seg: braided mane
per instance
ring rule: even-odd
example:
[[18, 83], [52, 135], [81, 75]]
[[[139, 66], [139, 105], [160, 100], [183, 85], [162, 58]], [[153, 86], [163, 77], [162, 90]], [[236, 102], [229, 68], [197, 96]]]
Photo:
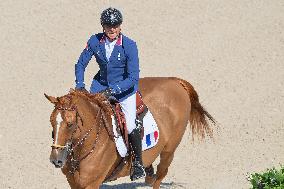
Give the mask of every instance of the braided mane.
[[68, 110], [75, 110], [76, 108], [76, 98], [82, 98], [87, 101], [91, 103], [92, 106], [96, 105], [97, 106], [102, 110], [102, 119], [104, 120], [105, 126], [109, 135], [113, 141], [113, 134], [114, 136], [112, 129], [112, 120], [111, 116], [113, 113], [111, 106], [109, 102], [105, 96], [99, 93], [93, 94], [87, 92], [75, 90], [71, 89], [69, 93], [63, 96], [56, 98], [58, 99], [58, 103], [56, 103], [55, 107], [58, 108]]
[[72, 96], [76, 96], [76, 95], [81, 97], [87, 99], [90, 103], [98, 105], [104, 112], [108, 118], [109, 117], [112, 115], [112, 110], [108, 101], [105, 96], [99, 93], [93, 94], [86, 92], [75, 90], [73, 90], [69, 92], [70, 93], [62, 97], [66, 97], [71, 96], [72, 99]]

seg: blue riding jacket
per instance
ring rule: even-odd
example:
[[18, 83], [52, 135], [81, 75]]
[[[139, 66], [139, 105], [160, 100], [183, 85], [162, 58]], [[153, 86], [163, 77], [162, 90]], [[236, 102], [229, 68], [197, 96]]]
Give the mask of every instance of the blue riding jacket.
[[113, 95], [120, 101], [122, 101], [133, 94], [135, 94], [138, 89], [139, 71], [139, 64], [138, 51], [137, 46], [135, 42], [121, 33], [115, 45], [109, 60], [107, 60], [105, 50], [105, 41], [106, 37], [103, 33], [99, 33], [91, 36], [87, 43], [86, 47], [81, 54], [75, 66], [76, 88], [85, 87], [84, 80], [84, 75], [85, 69], [93, 56], [95, 56], [96, 60], [100, 68], [97, 74], [94, 76], [90, 90], [91, 93], [96, 93], [104, 90], [109, 87], [112, 88], [115, 94]]

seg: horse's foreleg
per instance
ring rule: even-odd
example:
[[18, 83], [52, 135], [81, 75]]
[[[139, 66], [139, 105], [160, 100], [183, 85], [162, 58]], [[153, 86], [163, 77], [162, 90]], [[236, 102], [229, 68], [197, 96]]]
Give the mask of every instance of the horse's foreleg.
[[159, 189], [160, 187], [160, 185], [163, 179], [167, 174], [168, 170], [168, 168], [170, 165], [172, 161], [174, 156], [174, 152], [162, 152], [160, 156], [160, 162], [157, 167], [157, 171], [156, 176], [157, 177], [155, 183], [154, 181], [153, 189]]
[[146, 175], [145, 179], [145, 183], [151, 186], [153, 186], [153, 185], [156, 180], [156, 174], [154, 174], [154, 169], [152, 165], [151, 163], [151, 165], [145, 168]]

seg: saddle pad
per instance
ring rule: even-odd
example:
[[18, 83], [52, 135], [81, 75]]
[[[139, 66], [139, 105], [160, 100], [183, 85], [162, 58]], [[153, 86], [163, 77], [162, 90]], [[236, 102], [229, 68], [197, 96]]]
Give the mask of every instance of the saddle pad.
[[[143, 119], [144, 135], [142, 141], [142, 151], [144, 151], [153, 147], [158, 143], [159, 137], [159, 132], [158, 127], [150, 111], [148, 111], [145, 115]], [[114, 137], [114, 142], [115, 140], [117, 150], [121, 157], [124, 157], [128, 155], [127, 152], [128, 151], [123, 139], [121, 135], [118, 134], [116, 128], [117, 128], [115, 120], [116, 119], [112, 116], [113, 129]]]

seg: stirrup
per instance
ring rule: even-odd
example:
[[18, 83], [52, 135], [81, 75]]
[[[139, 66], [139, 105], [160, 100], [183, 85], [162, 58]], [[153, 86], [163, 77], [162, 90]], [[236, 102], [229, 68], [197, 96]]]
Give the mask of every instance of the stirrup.
[[131, 181], [138, 180], [136, 179], [144, 178], [146, 175], [145, 169], [143, 165], [139, 164], [141, 163], [137, 161], [134, 161], [131, 170], [132, 168], [131, 172], [131, 176], [130, 177]]

